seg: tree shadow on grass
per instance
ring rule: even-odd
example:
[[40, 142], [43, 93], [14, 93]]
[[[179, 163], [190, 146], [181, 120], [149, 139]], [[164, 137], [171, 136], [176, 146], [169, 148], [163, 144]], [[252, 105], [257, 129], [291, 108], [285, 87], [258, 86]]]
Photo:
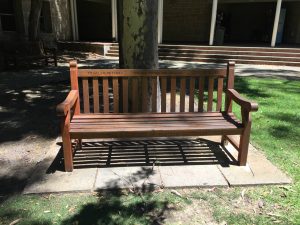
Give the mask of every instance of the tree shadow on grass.
[[[150, 193], [145, 194], [141, 195], [143, 197], [136, 196], [137, 199], [133, 201], [127, 202], [122, 201], [122, 194], [115, 191], [105, 195], [98, 203], [91, 203], [85, 206], [74, 216], [64, 221], [62, 224], [76, 224], [81, 225], [104, 224], [162, 224], [165, 219], [165, 212], [171, 210], [169, 206], [168, 207], [168, 202], [163, 200], [153, 199]], [[102, 195], [99, 196], [103, 197]]]
[[266, 98], [271, 96], [265, 92], [265, 91], [258, 88], [252, 87], [251, 87], [250, 83], [247, 79], [246, 77], [235, 77], [235, 88], [238, 92], [246, 95], [250, 98], [257, 98], [259, 97]]
[[277, 121], [277, 124], [275, 124], [269, 127], [268, 131], [274, 138], [283, 140], [284, 139], [289, 140], [294, 137], [296, 138], [295, 141], [296, 142], [298, 135], [299, 135], [296, 129], [299, 128], [295, 125], [300, 124], [300, 116], [290, 113], [266, 113], [266, 116], [275, 121]]
[[[142, 168], [129, 176], [122, 177], [123, 180], [131, 180], [132, 184], [130, 190], [130, 194], [125, 194], [127, 191], [122, 190], [118, 179], [107, 182], [108, 190], [97, 190], [97, 196], [99, 200], [95, 203], [90, 203], [83, 206], [77, 214], [65, 220], [62, 224], [76, 224], [80, 225], [105, 224], [161, 224], [164, 222], [166, 214], [170, 211], [175, 209], [170, 206], [169, 200], [159, 198], [154, 192], [160, 187], [144, 182], [148, 177], [154, 173], [154, 170], [150, 168]], [[134, 183], [142, 182], [142, 185], [136, 186]]]
[[253, 67], [249, 66], [248, 68], [243, 68], [245, 67], [240, 68], [237, 73], [241, 75], [252, 77], [263, 78], [283, 79], [285, 79], [289, 81], [296, 80], [300, 80], [300, 70], [297, 68], [292, 68], [284, 66], [283, 66], [276, 68], [268, 69], [257, 67]]
[[[53, 224], [54, 215], [49, 222], [49, 215], [42, 212], [46, 209], [55, 215], [61, 213], [64, 219], [57, 221], [58, 224], [82, 225], [105, 224], [163, 224], [168, 214], [171, 210], [176, 210], [174, 206], [174, 201], [186, 201], [176, 196], [171, 197], [159, 194], [162, 190], [153, 185], [144, 182], [149, 176], [153, 174], [153, 169], [149, 168], [142, 168], [128, 176], [121, 177], [125, 180], [133, 179], [132, 181], [144, 184], [138, 186], [134, 185], [129, 189], [123, 189], [118, 185], [119, 181], [112, 179], [106, 184], [114, 189], [104, 190], [97, 190], [93, 197], [89, 197], [88, 203], [78, 202], [77, 195], [72, 195], [70, 200], [66, 195], [66, 200], [71, 204], [76, 201], [78, 211], [73, 214], [59, 212], [52, 206], [60, 203], [60, 201], [54, 198], [53, 203], [49, 201], [46, 206], [42, 196], [36, 197], [43, 199], [32, 202], [31, 198], [23, 200], [18, 205], [17, 198], [12, 200], [3, 211], [0, 211], [0, 218], [10, 222], [22, 217], [22, 224]], [[28, 200], [33, 203], [41, 201], [41, 211], [36, 213], [34, 211], [36, 207], [31, 205], [23, 209], [22, 204], [27, 204]], [[22, 209], [16, 210], [21, 207]]]

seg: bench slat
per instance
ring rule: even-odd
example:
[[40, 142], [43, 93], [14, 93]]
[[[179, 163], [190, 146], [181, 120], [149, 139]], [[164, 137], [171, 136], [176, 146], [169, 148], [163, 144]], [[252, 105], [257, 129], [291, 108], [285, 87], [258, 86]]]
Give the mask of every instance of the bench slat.
[[157, 95], [158, 89], [157, 84], [158, 86], [157, 82], [157, 79], [159, 78], [155, 77], [152, 80], [152, 112], [157, 112]]
[[229, 123], [220, 123], [216, 124], [210, 123], [197, 123], [193, 122], [185, 124], [175, 124], [174, 122], [166, 123], [160, 122], [162, 123], [148, 124], [139, 123], [133, 124], [121, 123], [115, 124], [117, 123], [111, 124], [95, 124], [77, 125], [71, 124], [71, 132], [74, 130], [102, 130], [104, 131], [109, 130], [113, 130], [121, 132], [128, 130], [140, 129], [151, 130], [157, 130], [157, 131], [165, 129], [175, 130], [177, 129], [184, 128], [188, 130], [199, 129], [206, 129], [204, 128], [210, 129], [214, 128], [225, 129], [235, 129], [239, 127]]
[[[234, 69], [235, 65], [236, 64], [228, 62], [230, 63], [227, 64], [227, 80], [226, 89], [233, 89], [234, 87]], [[233, 111], [232, 110], [232, 104], [228, 104], [228, 101], [229, 100], [226, 95], [225, 103], [225, 107], [227, 107], [227, 105], [228, 105], [228, 111], [229, 112]]]
[[109, 113], [89, 114], [85, 114], [75, 115], [72, 119], [79, 118], [91, 118], [91, 116], [94, 118], [107, 119], [107, 118], [111, 119], [126, 118], [173, 118], [187, 118], [192, 116], [193, 117], [200, 117], [198, 118], [205, 117], [218, 117], [222, 116], [223, 117], [227, 117], [227, 116], [231, 117], [235, 114], [231, 113], [227, 114], [222, 112], [214, 112], [196, 113], [192, 113], [187, 112], [183, 113], [162, 113], [164, 114], [158, 113], [143, 113], [145, 114], [137, 113], [127, 113], [117, 114]]
[[94, 113], [98, 113], [100, 112], [99, 109], [99, 86], [98, 79], [99, 78], [95, 77], [93, 79], [93, 99], [94, 107], [93, 105], [94, 111]]
[[128, 113], [128, 78], [124, 78], [126, 77], [122, 78], [122, 83], [123, 87], [121, 88], [123, 88], [122, 92], [123, 102], [123, 111], [124, 113]]
[[170, 112], [175, 112], [176, 108], [176, 79], [177, 78], [173, 77], [171, 79], [171, 97], [170, 102], [171, 100], [170, 108]]
[[[153, 123], [153, 122], [162, 120], [166, 122], [170, 122], [168, 121], [175, 122], [180, 122], [184, 121], [189, 122], [189, 121], [202, 122], [207, 122], [205, 121], [211, 122], [215, 122], [227, 120], [226, 119], [219, 117], [221, 118], [211, 118], [207, 117], [201, 118], [195, 118], [191, 117], [193, 118], [144, 118], [133, 118], [127, 119], [129, 118], [121, 119], [113, 119], [114, 122], [118, 122], [123, 123], [121, 122], [130, 123], [138, 123], [142, 122], [147, 123]], [[90, 123], [101, 124], [112, 123], [112, 119], [101, 119], [92, 118], [88, 119], [73, 119], [72, 122], [74, 124], [86, 124]], [[233, 118], [229, 120], [231, 120], [237, 122], [235, 123], [240, 123], [238, 119], [234, 118]], [[146, 119], [147, 121], [144, 120]]]
[[172, 76], [177, 77], [204, 77], [208, 76], [213, 77], [226, 77], [227, 69], [221, 68], [209, 69], [205, 69], [201, 68], [201, 69], [156, 69], [153, 70], [151, 69], [91, 69], [78, 69], [78, 77], [134, 77], [158, 77], [156, 76], [163, 77], [168, 77]]
[[217, 100], [216, 111], [221, 111], [222, 109], [222, 96], [223, 92], [224, 80], [223, 78], [219, 78], [218, 81], [217, 97]]
[[207, 106], [207, 110], [208, 112], [212, 112], [213, 101], [213, 97], [214, 83], [214, 79], [210, 77], [208, 83], [208, 97]]
[[139, 97], [140, 97], [138, 93], [138, 80], [137, 78], [133, 78], [132, 81], [132, 96], [131, 94], [132, 102], [132, 112], [134, 113], [138, 112], [138, 108], [140, 107], [138, 107]]
[[191, 77], [190, 80], [189, 96], [189, 112], [194, 112], [194, 105], [195, 89], [195, 78], [193, 77]]
[[119, 85], [118, 78], [115, 78], [114, 76], [113, 81], [113, 103], [114, 113], [118, 113], [119, 111]]
[[104, 77], [103, 80], [103, 99], [104, 113], [109, 113], [109, 87], [108, 78]]
[[198, 92], [199, 90], [198, 99], [198, 112], [203, 112], [204, 106], [204, 81], [205, 81], [204, 77], [200, 77], [199, 80], [199, 85], [198, 89], [199, 87]]
[[96, 121], [100, 122], [111, 121], [141, 121], [145, 120], [149, 121], [158, 120], [183, 121], [187, 121], [191, 120], [200, 121], [209, 120], [207, 121], [224, 120], [235, 120], [240, 121], [233, 115], [221, 115], [223, 114], [216, 116], [183, 116], [177, 115], [179, 116], [162, 116], [156, 115], [158, 116], [152, 116], [152, 114], [148, 113], [147, 114], [143, 116], [139, 115], [135, 115], [121, 116], [118, 114], [113, 114], [114, 117], [100, 117], [94, 114], [89, 114], [90, 116], [89, 117], [85, 116], [80, 116], [82, 115], [81, 113], [79, 117], [78, 115], [73, 116], [72, 122], [76, 123], [77, 122], [83, 122]]
[[171, 130], [167, 126], [163, 129], [159, 130], [154, 130], [150, 128], [146, 130], [142, 128], [143, 129], [136, 129], [121, 131], [117, 130], [110, 131], [106, 130], [104, 131], [99, 129], [97, 130], [72, 130], [70, 134], [72, 138], [125, 138], [148, 137], [159, 137], [161, 136], [166, 137], [179, 136], [177, 135], [184, 136], [193, 136], [216, 135], [238, 135], [242, 133], [242, 128], [238, 128], [230, 129], [218, 127], [213, 127], [207, 128], [207, 127], [191, 129], [186, 129], [186, 127], [179, 128], [175, 130]]
[[132, 124], [147, 123], [156, 123], [154, 122], [165, 123], [174, 122], [175, 124], [178, 123], [182, 123], [194, 121], [196, 123], [202, 123], [206, 122], [213, 123], [227, 122], [234, 123], [238, 123], [243, 124], [235, 117], [228, 116], [210, 117], [195, 117], [189, 116], [191, 117], [165, 117], [167, 118], [161, 117], [140, 117], [114, 118], [116, 119], [106, 118], [107, 119], [92, 117], [88, 118], [84, 118], [78, 117], [72, 119], [72, 123], [80, 125], [81, 124], [98, 123], [96, 124], [108, 123], [112, 123], [125, 122], [129, 124], [132, 123]]
[[180, 112], [185, 112], [185, 103], [186, 87], [186, 78], [181, 78], [180, 83]]
[[88, 129], [93, 130], [97, 129], [110, 130], [115, 130], [124, 131], [127, 129], [143, 129], [141, 128], [156, 130], [165, 129], [163, 128], [175, 129], [179, 128], [184, 127], [187, 129], [191, 129], [186, 127], [189, 126], [193, 129], [197, 128], [198, 129], [206, 127], [208, 128], [213, 127], [220, 127], [220, 129], [227, 128], [227, 129], [231, 128], [233, 129], [238, 127], [228, 123], [221, 123], [217, 124], [209, 123], [197, 123], [193, 121], [192, 122], [184, 124], [174, 124], [174, 122], [164, 123], [156, 123], [146, 124], [148, 123], [142, 124], [129, 124], [125, 123], [111, 124], [90, 124], [76, 125], [72, 124], [71, 129], [71, 130], [75, 129], [79, 130], [80, 129]]
[[166, 90], [167, 86], [166, 77], [162, 77], [161, 80], [161, 112], [166, 112]]
[[147, 78], [142, 78], [142, 112], [147, 112], [148, 104], [148, 82]]
[[82, 79], [83, 93], [83, 97], [84, 109], [84, 113], [90, 113], [90, 109], [89, 96], [89, 85], [88, 78], [84, 78]]

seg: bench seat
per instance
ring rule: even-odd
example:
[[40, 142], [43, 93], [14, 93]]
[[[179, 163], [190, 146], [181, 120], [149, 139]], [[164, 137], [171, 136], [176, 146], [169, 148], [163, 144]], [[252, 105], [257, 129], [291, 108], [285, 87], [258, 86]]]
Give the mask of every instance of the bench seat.
[[70, 132], [71, 138], [82, 138], [86, 139], [91, 138], [118, 138], [141, 137], [152, 137], [163, 136], [168, 137], [181, 135], [186, 136], [215, 135], [240, 135], [243, 130], [243, 126], [232, 113], [208, 112], [196, 113], [155, 113], [115, 114], [111, 113], [107, 114], [84, 114], [74, 115], [70, 124]]

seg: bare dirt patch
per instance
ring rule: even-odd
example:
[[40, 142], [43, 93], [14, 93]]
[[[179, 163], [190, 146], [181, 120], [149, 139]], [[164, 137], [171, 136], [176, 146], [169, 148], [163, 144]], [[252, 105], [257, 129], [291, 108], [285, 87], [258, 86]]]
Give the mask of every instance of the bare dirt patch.
[[192, 200], [191, 204], [184, 205], [184, 207], [174, 207], [178, 209], [177, 210], [173, 210], [168, 212], [165, 216], [166, 220], [165, 219], [166, 224], [187, 225], [202, 224], [211, 225], [215, 225], [219, 224], [213, 219], [212, 213], [209, 206], [208, 206], [206, 202], [199, 200]]

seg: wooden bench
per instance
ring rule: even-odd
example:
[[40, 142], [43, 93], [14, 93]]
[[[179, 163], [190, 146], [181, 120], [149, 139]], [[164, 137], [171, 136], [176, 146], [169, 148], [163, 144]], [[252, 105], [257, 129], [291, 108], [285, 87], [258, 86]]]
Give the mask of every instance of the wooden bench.
[[[57, 112], [62, 118], [61, 127], [65, 168], [66, 171], [73, 171], [73, 149], [70, 141], [75, 138], [80, 148], [82, 139], [99, 138], [165, 137], [182, 136], [193, 136], [222, 135], [222, 145], [227, 139], [238, 149], [238, 165], [246, 165], [251, 125], [251, 111], [258, 111], [258, 105], [242, 98], [234, 89], [234, 63], [228, 63], [227, 68], [205, 69], [168, 69], [150, 70], [128, 69], [78, 69], [77, 64], [74, 60], [70, 65], [71, 90], [65, 101], [57, 106]], [[147, 82], [151, 82], [153, 93], [151, 97], [152, 103], [151, 113], [147, 112]], [[232, 112], [232, 100], [241, 106], [241, 121], [238, 120]], [[157, 110], [157, 80], [160, 79], [161, 111]], [[240, 135], [239, 144], [229, 135]], [[142, 99], [141, 107], [138, 103], [140, 95]], [[188, 95], [188, 107], [186, 107], [186, 95]], [[195, 98], [199, 105], [195, 110]], [[176, 112], [176, 105], [178, 101], [179, 103], [178, 112]], [[167, 98], [170, 102], [168, 110]], [[223, 96], [224, 88], [227, 95]], [[216, 95], [213, 94], [216, 86]], [[176, 95], [179, 90], [179, 96]]]

